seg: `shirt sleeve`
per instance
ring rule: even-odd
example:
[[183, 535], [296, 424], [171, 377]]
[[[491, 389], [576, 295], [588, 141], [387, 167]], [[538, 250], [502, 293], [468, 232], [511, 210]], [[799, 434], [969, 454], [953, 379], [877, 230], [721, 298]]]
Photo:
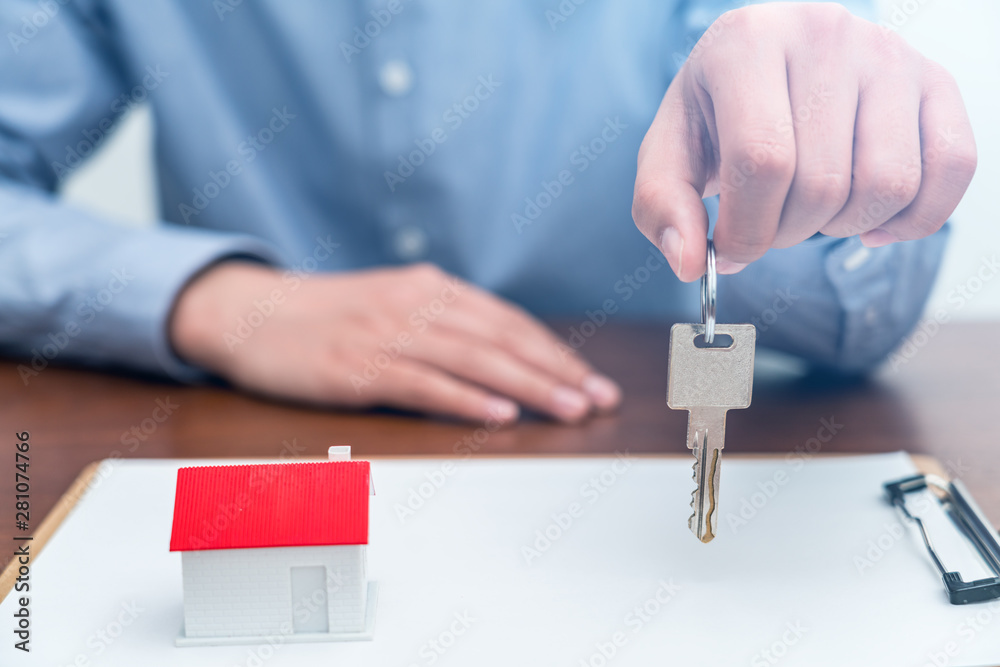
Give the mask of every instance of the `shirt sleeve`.
[[0, 70], [5, 74], [0, 96], [0, 313], [0, 352], [25, 358], [18, 370], [26, 383], [53, 361], [122, 366], [191, 381], [204, 375], [172, 354], [166, 324], [175, 299], [188, 281], [205, 267], [225, 257], [240, 256], [277, 263], [277, 252], [259, 239], [168, 225], [142, 230], [127, 229], [61, 204], [55, 196], [62, 178], [94, 150], [125, 110], [120, 97], [155, 73], [155, 68], [132, 73], [116, 60], [104, 37], [108, 30], [97, 4], [84, 1], [40, 3], [29, 0], [8, 0], [0, 4], [0, 33], [9, 44], [0, 49]]
[[736, 275], [719, 277], [718, 312], [726, 322], [746, 322], [756, 324], [760, 344], [794, 354], [818, 366], [844, 373], [860, 373], [870, 370], [885, 359], [918, 322], [937, 273], [951, 226], [946, 225], [942, 230], [919, 241], [902, 242], [874, 249], [864, 247], [858, 238], [842, 239], [818, 236], [792, 248], [771, 251]]

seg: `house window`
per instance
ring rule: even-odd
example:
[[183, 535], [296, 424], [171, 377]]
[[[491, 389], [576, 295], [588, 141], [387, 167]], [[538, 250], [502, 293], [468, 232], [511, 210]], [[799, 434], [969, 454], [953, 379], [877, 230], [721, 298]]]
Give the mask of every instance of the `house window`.
[[293, 632], [298, 633], [329, 633], [328, 594], [326, 580], [326, 568], [322, 566], [290, 567], [291, 585], [291, 597], [293, 621]]

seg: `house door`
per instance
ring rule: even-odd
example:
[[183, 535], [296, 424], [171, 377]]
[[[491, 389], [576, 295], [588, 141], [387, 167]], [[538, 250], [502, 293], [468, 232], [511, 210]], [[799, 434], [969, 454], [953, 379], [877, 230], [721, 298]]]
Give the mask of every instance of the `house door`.
[[322, 566], [308, 566], [304, 567], [291, 567], [291, 597], [293, 621], [293, 632], [298, 633], [324, 633], [329, 632], [328, 597], [326, 578], [326, 568]]

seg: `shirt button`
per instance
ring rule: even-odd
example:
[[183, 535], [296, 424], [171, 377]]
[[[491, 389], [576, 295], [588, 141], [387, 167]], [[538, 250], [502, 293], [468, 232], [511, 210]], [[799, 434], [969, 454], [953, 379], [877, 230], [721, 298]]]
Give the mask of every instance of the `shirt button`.
[[379, 83], [383, 91], [388, 95], [396, 97], [405, 95], [412, 89], [414, 76], [413, 70], [405, 60], [393, 59], [383, 64], [378, 73]]
[[428, 240], [427, 235], [422, 229], [415, 227], [404, 227], [396, 232], [393, 241], [394, 245], [394, 249], [398, 257], [404, 260], [415, 260], [424, 256], [427, 250]]
[[855, 271], [866, 263], [869, 259], [871, 255], [871, 251], [867, 246], [862, 246], [846, 258], [843, 263], [843, 267], [845, 271], [850, 272]]

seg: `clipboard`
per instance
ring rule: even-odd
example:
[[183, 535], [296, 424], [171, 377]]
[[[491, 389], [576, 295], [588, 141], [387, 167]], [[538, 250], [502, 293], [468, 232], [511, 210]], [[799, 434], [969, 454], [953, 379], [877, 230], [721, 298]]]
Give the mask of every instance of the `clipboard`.
[[[884, 484], [888, 501], [896, 507], [908, 522], [916, 527], [931, 558], [941, 575], [952, 604], [961, 605], [1000, 599], [1000, 540], [995, 529], [990, 525], [983, 512], [960, 480], [949, 480], [934, 474], [921, 473]], [[952, 528], [965, 537], [984, 566], [993, 575], [978, 579], [966, 580], [959, 571], [946, 566], [939, 553], [923, 518], [909, 509], [907, 502], [907, 495], [929, 489], [950, 521]]]
[[[810, 630], [810, 644], [797, 647], [797, 651], [825, 650], [858, 628], [850, 616], [837, 610], [849, 608], [858, 594], [868, 594], [870, 622], [847, 653], [861, 655], [862, 637], [878, 638], [876, 646], [888, 656], [897, 656], [898, 647], [885, 643], [885, 630], [874, 624], [896, 605], [904, 604], [927, 631], [939, 628], [950, 633], [951, 622], [968, 612], [949, 605], [915, 541], [907, 548], [892, 549], [881, 562], [875, 579], [858, 579], [871, 574], [854, 571], [849, 557], [862, 552], [864, 541], [882, 532], [884, 521], [891, 521], [895, 511], [880, 499], [881, 484], [889, 478], [912, 473], [917, 468], [941, 472], [940, 464], [899, 453], [856, 458], [842, 455], [815, 456], [817, 462], [794, 473], [785, 457], [761, 455], [733, 456], [729, 460], [740, 461], [742, 474], [730, 476], [730, 504], [735, 511], [738, 499], [758, 490], [758, 480], [770, 479], [774, 471], [783, 470], [799, 477], [776, 496], [784, 508], [781, 513], [763, 513], [710, 554], [691, 537], [678, 520], [691, 471], [688, 455], [634, 456], [638, 464], [628, 473], [630, 484], [616, 486], [566, 538], [529, 568], [504, 561], [485, 561], [511, 572], [516, 568], [535, 575], [519, 582], [513, 595], [507, 578], [481, 577], [482, 588], [468, 589], [469, 579], [485, 573], [479, 569], [461, 570], [461, 561], [474, 553], [492, 559], [497, 547], [514, 552], [534, 527], [578, 494], [577, 483], [605, 470], [609, 456], [475, 457], [443, 489], [451, 496], [437, 499], [403, 532], [391, 508], [394, 494], [382, 493], [378, 536], [383, 548], [375, 553], [374, 570], [397, 592], [396, 607], [390, 604], [379, 613], [383, 641], [396, 648], [438, 632], [435, 612], [448, 612], [455, 605], [474, 604], [473, 610], [498, 614], [497, 618], [535, 619], [528, 624], [514, 622], [514, 627], [542, 628], [531, 624], [557, 608], [563, 610], [554, 626], [560, 638], [529, 634], [505, 649], [495, 643], [498, 636], [477, 633], [469, 646], [500, 648], [493, 660], [500, 665], [510, 651], [538, 651], [537, 657], [563, 656], [621, 621], [618, 614], [654, 592], [646, 587], [658, 576], [680, 575], [681, 586], [699, 585], [663, 610], [656, 632], [644, 632], [631, 657], [658, 655], [677, 649], [678, 629], [692, 613], [704, 613], [715, 596], [713, 567], [724, 565], [730, 579], [752, 580], [748, 597], [733, 596], [719, 610], [733, 635], [733, 645], [752, 651], [758, 642], [771, 641], [771, 621], [804, 618]], [[176, 629], [171, 625], [179, 603], [173, 575], [149, 580], [150, 571], [172, 572], [174, 568], [156, 543], [168, 520], [170, 477], [165, 471], [183, 461], [126, 461], [109, 477], [94, 468], [84, 472], [41, 526], [36, 538], [46, 550], [46, 571], [39, 581], [47, 584], [38, 604], [60, 619], [68, 646], [82, 646], [90, 625], [81, 625], [74, 611], [84, 599], [98, 617], [90, 623], [100, 626], [101, 603], [113, 606], [133, 595], [150, 596], [139, 601], [156, 612], [143, 617], [145, 624], [172, 641]], [[127, 567], [131, 546], [124, 541], [111, 552], [77, 561], [77, 546], [107, 520], [128, 524], [143, 520], [151, 510], [156, 510], [131, 542], [141, 546], [145, 565], [130, 571]], [[443, 462], [434, 458], [372, 458], [381, 468], [388, 487], [402, 499], [408, 486], [425, 481], [425, 471], [439, 470]], [[878, 514], [866, 518], [864, 532], [853, 533], [857, 542], [840, 550], [844, 537], [851, 539], [853, 522], [838, 520], [835, 514], [815, 515], [816, 507], [828, 507], [821, 498], [836, 498], [846, 475], [855, 474], [855, 482], [845, 495], [847, 512], [866, 513], [874, 505]], [[769, 569], [767, 551], [789, 520], [813, 525], [810, 538], [798, 539], [799, 548], [779, 556], [781, 564]], [[72, 586], [98, 562], [116, 569], [116, 592], [103, 596], [107, 583], [98, 577], [73, 590], [74, 602], [55, 606], [55, 592]], [[432, 556], [393, 557], [415, 537], [414, 530], [442, 543]], [[818, 563], [834, 576], [816, 581], [816, 593], [830, 602], [818, 605], [806, 601], [791, 580], [811, 581]], [[762, 594], [778, 601], [771, 612], [757, 613], [742, 633], [738, 627], [746, 622], [742, 600], [759, 600]], [[979, 640], [994, 648], [960, 664], [993, 665], [1000, 647], [995, 636]], [[465, 518], [493, 528], [462, 539], [448, 538]], [[538, 604], [523, 606], [541, 590], [567, 592], [563, 605]], [[492, 509], [482, 500], [506, 498], [511, 480], [519, 480], [526, 497], [519, 501], [520, 493]], [[434, 602], [418, 592], [431, 580], [446, 583]], [[485, 621], [475, 632], [509, 634], [509, 623], [488, 627]], [[704, 559], [709, 576], [688, 576], [688, 566]], [[644, 533], [642, 516], [663, 523], [664, 529]], [[579, 598], [601, 603], [599, 617], [589, 607], [567, 602]], [[421, 620], [416, 621], [405, 601], [420, 600]], [[93, 490], [67, 521], [63, 521], [92, 482]], [[148, 647], [142, 631], [121, 640]], [[930, 633], [920, 639], [940, 643], [946, 636]], [[47, 541], [61, 524], [60, 537], [45, 547], [42, 537]], [[126, 492], [139, 501], [125, 504], [117, 501]], [[597, 584], [597, 588], [578, 586], [579, 578]], [[921, 586], [910, 586], [910, 576], [920, 577]], [[60, 562], [77, 566], [52, 570]], [[602, 573], [602, 582], [593, 581], [593, 572]], [[638, 664], [623, 656], [621, 664]], [[575, 596], [581, 589], [595, 595]], [[835, 537], [823, 539], [832, 527]], [[817, 553], [812, 545], [827, 544]], [[857, 591], [845, 593], [856, 581]], [[923, 650], [916, 642], [908, 650]], [[438, 563], [438, 552], [447, 556]]]
[[[90, 486], [102, 462], [97, 461], [89, 464], [85, 467], [40, 524], [34, 534], [30, 536], [32, 559], [37, 558], [53, 535]], [[0, 575], [0, 603], [4, 600], [13, 588], [18, 575], [18, 563], [16, 557], [9, 562]]]
[[[32, 537], [31, 543], [34, 557], [41, 553], [46, 544], [89, 487], [100, 466], [100, 461], [92, 463], [85, 467], [42, 522]], [[910, 453], [910, 458], [919, 472], [925, 475], [932, 475], [947, 481], [949, 476], [941, 462], [930, 456]], [[0, 603], [11, 591], [18, 575], [18, 564], [14, 558], [0, 574]], [[761, 460], [780, 459], [782, 455], [758, 454], [730, 455], [726, 460], [736, 460], [743, 458]], [[687, 458], [684, 454], [667, 454], [662, 456], [666, 458]], [[845, 456], [841, 454], [817, 454], [818, 458]], [[997, 533], [994, 526], [994, 538]], [[942, 576], [946, 574], [942, 568]]]

